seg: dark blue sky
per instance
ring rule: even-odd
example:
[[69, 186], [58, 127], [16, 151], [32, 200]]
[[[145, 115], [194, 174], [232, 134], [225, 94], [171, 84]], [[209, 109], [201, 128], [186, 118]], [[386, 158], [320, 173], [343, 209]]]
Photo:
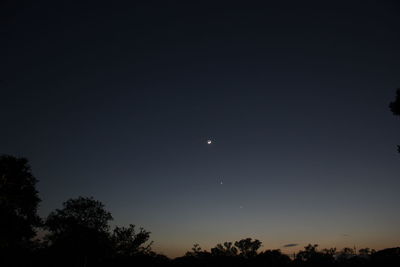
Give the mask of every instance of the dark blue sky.
[[[92, 196], [106, 204], [118, 225], [134, 223], [151, 231], [156, 250], [172, 256], [179, 255], [197, 243], [207, 248], [217, 243], [247, 237], [260, 238], [266, 248], [281, 248], [286, 244], [319, 243], [322, 247], [365, 246], [380, 248], [400, 245], [399, 216], [400, 157], [395, 146], [400, 143], [400, 122], [389, 112], [388, 103], [394, 100], [396, 87], [400, 87], [400, 5], [394, 1], [283, 1], [279, 4], [207, 3], [189, 3], [169, 1], [123, 4], [98, 1], [86, 4], [71, 4], [68, 0], [18, 4], [6, 0], [1, 4], [0, 117], [0, 152], [28, 158], [39, 181], [38, 187], [42, 200], [40, 212], [43, 217], [70, 197]], [[211, 145], [205, 144], [209, 137], [215, 142]], [[298, 250], [293, 246], [283, 251]]]

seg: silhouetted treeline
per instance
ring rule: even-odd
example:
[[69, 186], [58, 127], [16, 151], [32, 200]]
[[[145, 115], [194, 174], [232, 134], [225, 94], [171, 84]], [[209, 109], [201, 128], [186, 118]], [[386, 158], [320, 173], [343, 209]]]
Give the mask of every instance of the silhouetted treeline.
[[[94, 266], [229, 266], [305, 266], [400, 266], [400, 247], [392, 248], [376, 251], [366, 248], [356, 251], [350, 248], [345, 248], [338, 252], [335, 248], [318, 250], [318, 246], [310, 244], [291, 257], [282, 253], [279, 249], [260, 251], [261, 244], [260, 240], [248, 238], [233, 242], [227, 242], [217, 245], [209, 251], [202, 250], [197, 243], [182, 257], [171, 259], [151, 251], [150, 233], [142, 228], [138, 229], [132, 224], [126, 227], [116, 227], [112, 230], [109, 223], [113, 219], [111, 213], [107, 211], [102, 203], [89, 197], [81, 197], [64, 202], [62, 208], [52, 212], [45, 218], [40, 218], [37, 214], [37, 210], [40, 200], [36, 187], [37, 180], [32, 174], [27, 159], [2, 154], [0, 158], [0, 266], [81, 266], [85, 267]], [[400, 116], [400, 89], [398, 88], [395, 100], [388, 105], [393, 115]], [[42, 238], [36, 238], [39, 231]]]
[[[173, 259], [153, 252], [151, 248], [150, 233], [142, 228], [137, 229], [133, 224], [126, 227], [115, 227], [111, 229], [110, 222], [113, 218], [102, 203], [90, 197], [80, 197], [65, 201], [62, 207], [50, 213], [47, 218], [41, 219], [37, 214], [37, 208], [40, 201], [35, 185], [37, 181], [33, 175], [26, 159], [3, 155], [0, 159], [0, 266], [59, 266], [63, 267], [142, 266], [267, 266], [275, 267], [294, 266], [400, 266], [400, 247], [376, 251], [367, 248], [356, 251], [348, 247], [338, 252], [335, 248], [318, 250], [318, 245], [308, 245], [302, 250], [290, 257], [282, 253], [279, 249], [260, 251], [262, 243], [256, 239], [247, 238], [234, 242], [227, 242], [217, 245], [208, 251], [203, 249], [197, 244], [183, 256]], [[42, 238], [34, 238], [39, 231]]]

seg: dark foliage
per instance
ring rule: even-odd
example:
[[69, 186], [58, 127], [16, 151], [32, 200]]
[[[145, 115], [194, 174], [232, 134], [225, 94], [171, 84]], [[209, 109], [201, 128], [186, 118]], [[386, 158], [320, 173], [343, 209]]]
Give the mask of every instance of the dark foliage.
[[[400, 116], [400, 88], [398, 89], [397, 89], [395, 101], [391, 102], [389, 105], [390, 110], [391, 110], [394, 115]], [[400, 144], [398, 147], [398, 151], [400, 154]]]
[[390, 109], [394, 115], [396, 115], [400, 116], [400, 87], [396, 92], [396, 96], [395, 101], [391, 102], [389, 105]]
[[251, 258], [256, 256], [257, 255], [257, 251], [261, 246], [262, 243], [258, 240], [257, 239], [253, 241], [252, 240], [251, 238], [248, 238], [235, 242], [235, 246], [237, 247], [239, 251], [239, 255], [245, 258]]
[[39, 202], [38, 194], [35, 188], [36, 180], [32, 175], [26, 159], [7, 156], [0, 156], [0, 182], [1, 234], [0, 238], [1, 242], [0, 250], [1, 266], [36, 267], [68, 266], [85, 267], [125, 267], [129, 266], [170, 267], [198, 266], [221, 267], [227, 266], [232, 267], [261, 266], [268, 267], [314, 267], [318, 266], [331, 267], [389, 267], [400, 266], [400, 248], [392, 248], [376, 251], [366, 248], [360, 249], [357, 254], [356, 249], [345, 248], [337, 252], [335, 248], [318, 250], [318, 245], [307, 245], [292, 258], [284, 254], [279, 250], [268, 250], [259, 252], [262, 243], [256, 239], [247, 238], [234, 242], [226, 242], [218, 244], [209, 251], [204, 250], [197, 244], [182, 257], [171, 259], [151, 251], [150, 233], [142, 228], [137, 229], [132, 224], [127, 227], [116, 227], [111, 231], [109, 223], [112, 219], [111, 213], [106, 210], [104, 204], [89, 197], [81, 197], [64, 202], [63, 207], [50, 213], [43, 227], [48, 232], [44, 240], [33, 242], [36, 227], [40, 226], [41, 221], [36, 213], [37, 206]]
[[64, 259], [64, 263], [71, 265], [94, 263], [98, 264], [103, 261], [111, 247], [109, 235], [109, 227], [108, 223], [112, 218], [111, 213], [105, 210], [102, 203], [91, 198], [80, 197], [76, 199], [71, 199], [63, 203], [63, 208], [50, 213], [45, 223], [45, 228], [50, 233], [45, 237], [52, 249], [52, 253]]
[[32, 174], [27, 159], [23, 158], [18, 158], [3, 154], [0, 158], [0, 264], [8, 264], [9, 261], [18, 262], [21, 260], [21, 253], [28, 253], [29, 249], [33, 248], [34, 244], [31, 240], [36, 234], [36, 227], [40, 226], [41, 221], [37, 214], [38, 205], [40, 201], [35, 186], [37, 182], [36, 178]]

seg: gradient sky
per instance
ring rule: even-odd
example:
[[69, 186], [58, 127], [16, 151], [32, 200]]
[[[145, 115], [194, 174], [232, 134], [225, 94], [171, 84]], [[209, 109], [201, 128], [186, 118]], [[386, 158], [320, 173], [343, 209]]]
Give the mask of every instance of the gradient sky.
[[[68, 1], [42, 1], [37, 3], [2, 1], [0, 8], [1, 26], [0, 59], [0, 153], [27, 157], [39, 182], [37, 186], [42, 200], [39, 213], [44, 217], [68, 198], [88, 195], [103, 202], [114, 217], [113, 225], [137, 224], [152, 232], [153, 248], [170, 256], [181, 255], [196, 243], [207, 249], [218, 243], [250, 237], [263, 241], [263, 249], [280, 248], [285, 252], [297, 250], [310, 243], [318, 243], [322, 247], [366, 247], [379, 248], [400, 246], [399, 212], [400, 158], [395, 146], [400, 143], [400, 120], [391, 114], [387, 104], [395, 98], [395, 89], [400, 87], [400, 4], [396, 1], [283, 1], [279, 4], [209, 3], [202, 1], [167, 1], [119, 4], [114, 1], [73, 4]], [[284, 244], [300, 244], [294, 247], [284, 248]], [[205, 144], [209, 137], [215, 142], [211, 145]]]

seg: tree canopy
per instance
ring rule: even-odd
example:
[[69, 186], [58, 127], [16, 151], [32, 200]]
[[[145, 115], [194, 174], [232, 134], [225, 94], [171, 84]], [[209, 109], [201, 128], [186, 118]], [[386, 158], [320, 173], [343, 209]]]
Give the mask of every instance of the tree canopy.
[[389, 105], [390, 109], [394, 115], [396, 115], [400, 116], [400, 88], [398, 89], [397, 89], [395, 101], [391, 102]]
[[0, 248], [20, 248], [26, 244], [36, 233], [35, 228], [41, 225], [41, 220], [37, 214], [37, 210], [40, 200], [36, 187], [37, 180], [33, 175], [30, 167], [26, 158], [19, 158], [3, 154], [0, 158], [0, 244]]
[[257, 255], [257, 251], [261, 246], [262, 242], [258, 240], [257, 239], [253, 240], [250, 238], [246, 238], [235, 242], [235, 245], [238, 249], [240, 253], [238, 254], [240, 255], [249, 258], [247, 257], [252, 257], [256, 255]]
[[112, 238], [114, 250], [117, 255], [127, 256], [131, 256], [136, 255], [141, 253], [146, 254], [151, 251], [151, 246], [152, 242], [146, 245], [145, 244], [149, 239], [151, 233], [141, 228], [140, 228], [138, 232], [135, 229], [135, 225], [130, 224], [129, 227], [116, 227], [113, 231]]
[[[35, 188], [37, 181], [32, 174], [27, 159], [8, 156], [0, 156], [0, 210], [1, 214], [0, 257], [0, 266], [24, 266], [82, 266], [86, 267], [95, 266], [183, 266], [264, 266], [279, 267], [350, 266], [400, 266], [400, 248], [391, 248], [377, 251], [366, 248], [359, 249], [358, 253], [354, 248], [344, 248], [338, 252], [335, 248], [318, 250], [318, 244], [310, 244], [300, 251], [292, 258], [284, 254], [278, 249], [259, 252], [262, 242], [256, 239], [247, 238], [234, 242], [219, 243], [209, 251], [203, 249], [197, 244], [182, 257], [171, 259], [151, 251], [150, 233], [142, 228], [136, 229], [135, 225], [131, 224], [127, 227], [116, 226], [111, 230], [110, 223], [112, 219], [111, 213], [105, 209], [105, 205], [91, 197], [80, 197], [68, 200], [63, 203], [61, 208], [51, 212], [43, 225], [36, 212], [39, 201], [38, 193]], [[33, 244], [32, 240], [37, 226], [41, 226], [49, 232], [43, 241], [37, 241], [37, 246], [27, 249], [27, 244]]]
[[102, 203], [93, 199], [92, 197], [77, 197], [79, 198], [69, 200], [63, 203], [63, 208], [51, 212], [46, 221], [45, 226], [49, 233], [46, 237], [54, 250], [54, 254], [58, 255], [58, 257], [63, 258], [69, 264], [81, 263], [85, 265], [89, 262], [93, 265], [98, 264], [107, 257], [111, 250], [111, 245], [109, 233], [109, 223], [112, 219], [111, 213], [107, 211]]
[[[393, 114], [397, 116], [400, 116], [400, 87], [396, 92], [396, 97], [394, 101], [389, 104], [389, 107]], [[398, 145], [398, 151], [400, 154], [400, 145]]]
[[55, 235], [74, 230], [74, 228], [82, 228], [99, 231], [100, 232], [105, 232], [109, 230], [109, 222], [113, 219], [110, 212], [106, 211], [103, 203], [99, 201], [95, 200], [91, 197], [79, 197], [75, 199], [70, 199], [63, 203], [63, 208], [50, 213], [46, 221], [46, 227]]

